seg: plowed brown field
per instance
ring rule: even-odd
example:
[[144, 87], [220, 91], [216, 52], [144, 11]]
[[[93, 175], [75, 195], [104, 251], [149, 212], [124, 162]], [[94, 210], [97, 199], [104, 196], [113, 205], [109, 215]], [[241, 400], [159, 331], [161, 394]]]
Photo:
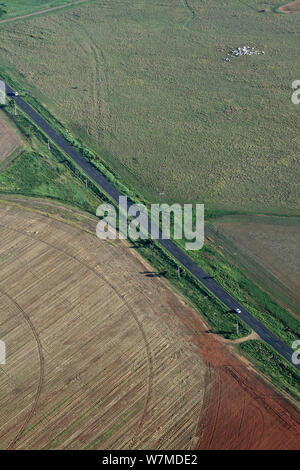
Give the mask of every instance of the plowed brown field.
[[150, 449], [225, 448], [296, 448], [299, 431], [299, 413], [262, 380], [229, 352], [228, 347], [207, 331], [198, 314], [167, 287], [164, 281], [150, 274], [151, 268], [135, 255], [131, 247], [123, 242], [103, 242], [94, 237], [95, 219], [36, 201], [0, 202], [0, 339], [6, 341], [7, 353], [6, 365], [0, 366], [0, 449], [112, 449], [145, 448]]
[[285, 399], [278, 394], [270, 385], [247, 365], [231, 353], [225, 342], [218, 341], [213, 335], [204, 332], [195, 317], [181, 318], [190, 330], [194, 330], [194, 337], [193, 342], [198, 346], [200, 354], [205, 361], [208, 368], [206, 375], [206, 390], [197, 433], [198, 441], [196, 445], [196, 449], [219, 449], [223, 450], [242, 449], [300, 449], [300, 412]]

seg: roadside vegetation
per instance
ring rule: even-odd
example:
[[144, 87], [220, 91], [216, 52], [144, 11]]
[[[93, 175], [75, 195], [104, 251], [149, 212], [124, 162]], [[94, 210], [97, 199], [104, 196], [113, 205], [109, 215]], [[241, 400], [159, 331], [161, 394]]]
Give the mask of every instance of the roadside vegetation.
[[201, 314], [206, 321], [213, 328], [207, 332], [219, 335], [232, 340], [246, 336], [252, 331], [247, 325], [233, 314], [198, 281], [187, 271], [181, 267], [169, 256], [167, 252], [151, 240], [144, 241], [134, 242], [133, 245], [142, 256], [156, 269], [157, 275], [163, 277], [167, 280], [180, 292], [186, 297]]
[[299, 386], [300, 382], [300, 373], [290, 364], [268, 345], [264, 342], [259, 340], [249, 340], [241, 343], [239, 346], [239, 351], [252, 362], [253, 362], [257, 369], [270, 378], [273, 384], [286, 392], [290, 393], [294, 398], [300, 401], [300, 390]]
[[276, 300], [300, 320], [300, 278], [299, 274], [300, 230], [300, 217], [241, 215], [230, 215], [215, 218], [207, 221], [205, 228], [209, 241], [219, 253], [227, 258], [258, 286], [262, 286], [264, 290], [269, 292], [272, 298]]
[[80, 208], [94, 215], [97, 207], [101, 202], [101, 194], [93, 184], [83, 176], [73, 163], [66, 158], [53, 144], [48, 151], [48, 142], [46, 138], [26, 116], [19, 110], [15, 117], [13, 109], [9, 104], [3, 109], [14, 122], [19, 129], [25, 136], [25, 149], [0, 175], [0, 192], [10, 194], [21, 194], [38, 197], [54, 199]]
[[[268, 293], [263, 290], [251, 280], [246, 277], [244, 273], [224, 256], [222, 252], [218, 251], [212, 243], [206, 243], [202, 250], [189, 252], [189, 256], [212, 277], [257, 318], [263, 323], [290, 347], [292, 343], [300, 334], [300, 322], [289, 312], [275, 301]], [[183, 245], [182, 242], [177, 244]]]

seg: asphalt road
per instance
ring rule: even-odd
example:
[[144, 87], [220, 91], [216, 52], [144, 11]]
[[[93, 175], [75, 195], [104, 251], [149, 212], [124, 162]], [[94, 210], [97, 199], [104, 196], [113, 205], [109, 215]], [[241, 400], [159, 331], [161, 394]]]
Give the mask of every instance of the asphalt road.
[[[289, 347], [256, 318], [227, 292], [213, 279], [205, 272], [182, 250], [170, 240], [162, 239], [156, 241], [166, 250], [193, 275], [231, 311], [236, 308], [240, 309], [242, 313], [236, 314], [265, 341], [270, 345], [298, 370], [300, 371], [300, 364], [293, 364], [292, 359], [293, 350]], [[54, 130], [40, 115], [19, 96], [17, 97], [13, 96], [14, 90], [6, 84], [6, 90], [7, 94], [14, 99], [19, 107], [41, 128], [48, 137], [52, 140], [106, 193], [115, 201], [119, 203], [119, 197], [123, 195], [108, 181], [104, 175], [83, 158], [75, 148], [67, 142], [67, 140]], [[148, 225], [145, 229], [149, 231]]]

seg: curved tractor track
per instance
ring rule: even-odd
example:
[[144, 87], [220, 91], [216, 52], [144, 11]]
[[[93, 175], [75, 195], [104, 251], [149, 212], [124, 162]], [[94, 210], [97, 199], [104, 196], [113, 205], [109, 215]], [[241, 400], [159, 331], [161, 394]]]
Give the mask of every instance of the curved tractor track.
[[42, 346], [38, 333], [31, 320], [29, 316], [17, 302], [6, 292], [0, 287], [0, 293], [8, 298], [16, 307], [22, 315], [29, 326], [32, 332], [36, 342], [38, 350], [40, 366], [40, 373], [38, 385], [37, 390], [31, 409], [16, 436], [11, 443], [8, 448], [8, 450], [13, 450], [29, 423], [31, 419], [35, 413], [41, 393], [43, 385], [44, 373], [44, 358]]
[[[109, 81], [106, 74], [106, 63], [104, 55], [101, 49], [95, 46], [93, 36], [83, 24], [72, 18], [72, 20], [76, 25], [76, 29], [82, 38], [82, 43], [80, 40], [78, 46], [85, 50], [84, 43], [85, 39], [89, 48], [89, 53], [94, 64], [94, 75], [91, 86], [93, 104], [92, 108], [95, 115], [92, 121], [93, 126], [96, 121], [101, 128], [101, 132], [111, 132], [110, 123], [110, 111], [107, 99], [106, 100]], [[89, 125], [86, 133], [97, 135], [99, 128], [91, 129]]]
[[[206, 384], [204, 378], [206, 366], [197, 350], [188, 340], [197, 332], [181, 323], [179, 312], [189, 316], [192, 309], [170, 291], [160, 279], [147, 277], [148, 267], [123, 243], [106, 243], [97, 239], [90, 229], [95, 229], [97, 221], [83, 216], [80, 225], [51, 216], [43, 204], [42, 211], [35, 208], [23, 214], [27, 202], [8, 205], [2, 201], [0, 208], [1, 217], [0, 232], [1, 243], [0, 258], [1, 279], [0, 292], [3, 296], [1, 308], [0, 335], [7, 344], [9, 353], [7, 363], [0, 376], [5, 413], [0, 418], [1, 442], [5, 449], [56, 449], [139, 448], [143, 445], [161, 448], [189, 448], [195, 435]], [[21, 322], [15, 312], [20, 312], [26, 321]], [[29, 342], [28, 325], [34, 335]]]
[[[0, 224], [0, 227], [4, 227], [12, 232], [19, 233], [28, 238], [30, 238], [43, 244], [71, 259], [72, 259], [90, 271], [107, 284], [115, 293], [120, 299], [126, 307], [128, 312], [133, 318], [136, 323], [144, 342], [147, 357], [148, 367], [148, 382], [144, 408], [138, 428], [136, 430], [136, 435], [142, 431], [143, 424], [147, 411], [147, 407], [150, 401], [153, 376], [151, 350], [144, 330], [142, 324], [133, 310], [128, 304], [124, 295], [119, 292], [118, 290], [106, 277], [83, 260], [65, 251], [50, 243], [40, 239], [33, 235], [28, 234], [26, 231], [16, 229], [5, 224]], [[0, 292], [7, 296], [16, 306], [23, 315], [32, 330], [38, 346], [40, 361], [40, 380], [36, 397], [32, 409], [17, 436], [9, 447], [9, 449], [12, 449], [19, 439], [34, 414], [41, 391], [43, 380], [44, 362], [41, 342], [40, 342], [38, 334], [31, 321], [30, 318], [22, 308], [10, 295], [0, 289]], [[132, 447], [134, 444], [136, 436], [132, 442]]]

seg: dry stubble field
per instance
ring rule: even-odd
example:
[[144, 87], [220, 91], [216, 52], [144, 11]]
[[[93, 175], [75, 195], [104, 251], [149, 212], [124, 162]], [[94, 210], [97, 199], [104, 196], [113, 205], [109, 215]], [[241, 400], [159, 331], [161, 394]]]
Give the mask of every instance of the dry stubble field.
[[[190, 340], [191, 332], [179, 321], [177, 314], [188, 316], [193, 312], [157, 278], [147, 275], [148, 269], [133, 253], [131, 247], [120, 242], [113, 243], [100, 241], [95, 236], [80, 228], [23, 208], [2, 203], [0, 207], [0, 338], [6, 342], [8, 363], [0, 368], [0, 437], [1, 449], [28, 449], [177, 448], [188, 448], [193, 444], [205, 390], [207, 386], [206, 365]], [[86, 225], [94, 232], [96, 222], [83, 217]]]

